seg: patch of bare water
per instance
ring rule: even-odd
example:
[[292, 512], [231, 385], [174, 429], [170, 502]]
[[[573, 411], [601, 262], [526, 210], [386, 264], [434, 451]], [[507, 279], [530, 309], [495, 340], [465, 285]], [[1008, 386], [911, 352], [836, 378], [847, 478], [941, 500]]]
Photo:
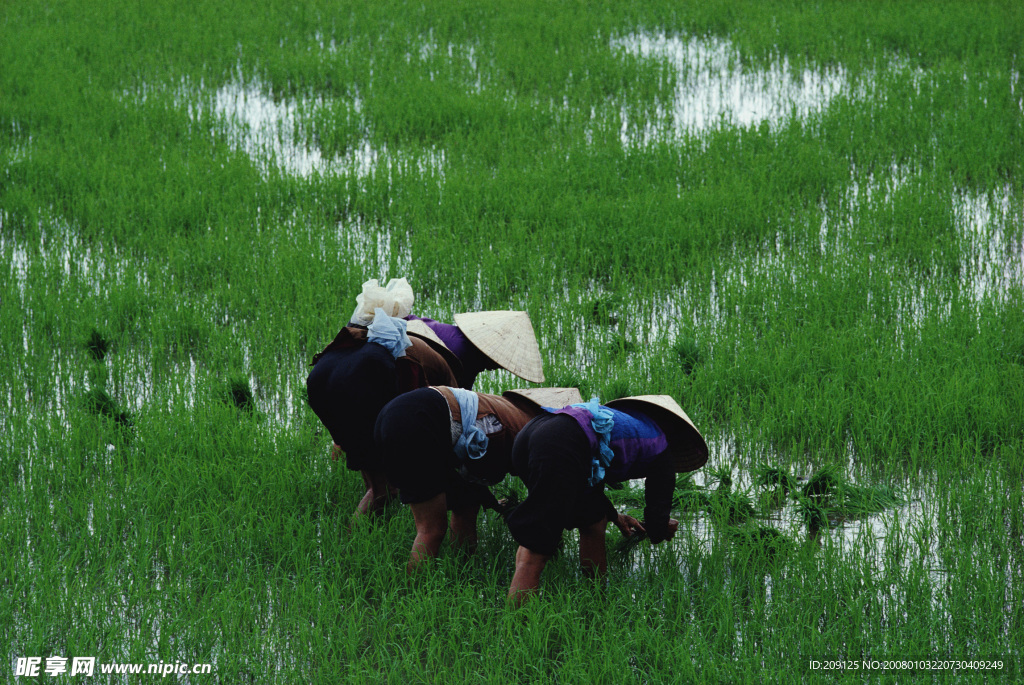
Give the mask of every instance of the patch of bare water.
[[[375, 146], [365, 139], [353, 146], [340, 156], [325, 156], [319, 148], [301, 135], [304, 123], [330, 104], [321, 97], [311, 98], [277, 97], [269, 87], [255, 79], [245, 80], [240, 74], [211, 94], [203, 88], [181, 87], [178, 97], [195, 119], [208, 111], [227, 122], [229, 143], [235, 148], [244, 152], [266, 171], [275, 167], [288, 174], [303, 177], [354, 174], [360, 178], [381, 174], [396, 174], [410, 169], [443, 176], [446, 163], [444, 149], [433, 148], [416, 155], [392, 149], [383, 144]], [[347, 103], [355, 117], [363, 117], [363, 105], [358, 97]]]
[[339, 222], [332, 243], [322, 242], [326, 259], [341, 259], [358, 262], [362, 267], [362, 273], [367, 274], [367, 278], [375, 276], [385, 283], [389, 273], [409, 276], [413, 270], [413, 260], [408, 232], [400, 230], [390, 225], [377, 225], [369, 223], [360, 218], [349, 221]]
[[[731, 435], [717, 435], [709, 438], [710, 459], [707, 465], [693, 474], [693, 483], [714, 499], [714, 490], [722, 486], [729, 492], [745, 495], [756, 513], [751, 519], [730, 522], [703, 509], [695, 513], [674, 511], [672, 515], [680, 520], [680, 531], [667, 550], [645, 544], [635, 548], [622, 561], [636, 573], [658, 563], [658, 557], [675, 549], [679, 559], [691, 558], [695, 550], [706, 554], [723, 545], [758, 544], [753, 537], [748, 544], [733, 535], [743, 531], [771, 529], [788, 541], [789, 551], [780, 551], [784, 555], [802, 547], [834, 552], [853, 566], [863, 565], [877, 586], [900, 590], [903, 580], [918, 569], [923, 570], [938, 605], [942, 589], [948, 585], [950, 572], [942, 562], [939, 537], [942, 498], [935, 474], [927, 474], [913, 482], [906, 480], [889, 484], [902, 501], [872, 514], [831, 518], [826, 525], [812, 529], [791, 497], [772, 495], [772, 489], [759, 487], [754, 481], [753, 463], [736, 464], [738, 443]], [[890, 617], [903, 611], [901, 600], [883, 592], [876, 600]], [[844, 473], [846, 482], [856, 485], [873, 479], [854, 467], [852, 455]], [[810, 464], [790, 470], [799, 488], [815, 470]], [[771, 602], [774, 581], [771, 572], [763, 577], [767, 603]], [[785, 464], [783, 456], [762, 455], [769, 464]], [[639, 515], [643, 504], [632, 507], [620, 505], [617, 509]], [[643, 480], [628, 484], [642, 498]], [[723, 485], [720, 476], [730, 478], [728, 485]]]
[[[864, 206], [884, 207], [892, 203], [895, 192], [913, 179], [906, 169], [894, 166], [885, 177], [855, 178], [835, 205], [822, 204], [818, 259], [810, 259], [798, 248], [786, 248], [786, 234], [782, 231], [760, 249], [734, 249], [723, 262], [724, 266], [713, 271], [709, 284], [683, 283], [662, 293], [616, 305], [616, 313], [629, 318], [629, 329], [644, 331], [639, 343], [674, 339], [682, 333], [698, 328], [711, 338], [731, 312], [724, 311], [734, 294], [752, 289], [763, 292], [790, 291], [815, 282], [824, 269], [841, 270], [850, 260], [867, 258], [872, 274], [878, 274], [892, 290], [897, 310], [893, 333], [901, 344], [917, 332], [927, 316], [947, 316], [950, 310], [948, 284], [941, 282], [916, 282], [899, 275], [899, 265], [885, 261], [882, 246], [858, 237], [862, 233], [855, 225]], [[955, 230], [963, 237], [959, 276], [961, 291], [977, 304], [987, 301], [1005, 302], [1007, 292], [1024, 284], [1024, 217], [1021, 200], [1007, 187], [985, 194], [962, 191], [953, 197], [950, 208], [956, 221]], [[592, 284], [576, 298], [583, 307], [588, 296], [596, 303], [610, 296], [597, 284]], [[876, 305], [877, 294], [869, 290], [862, 306], [871, 311]], [[591, 333], [581, 332], [580, 339], [595, 339]]]
[[[82, 240], [75, 228], [61, 217], [47, 219], [39, 224], [38, 241], [31, 245], [9, 236], [0, 230], [0, 253], [9, 265], [11, 281], [16, 284], [23, 304], [26, 300], [26, 288], [30, 266], [41, 271], [43, 276], [56, 280], [76, 279], [81, 295], [95, 297], [104, 296], [111, 286], [124, 286], [129, 278], [133, 278], [138, 286], [146, 290], [149, 286], [147, 272], [132, 267], [132, 263], [116, 246], [108, 246], [101, 243], [92, 244]], [[0, 217], [0, 229], [4, 222]]]
[[636, 33], [611, 40], [611, 47], [637, 56], [662, 60], [673, 66], [677, 76], [677, 87], [669, 111], [658, 111], [654, 122], [630, 120], [628, 107], [622, 107], [622, 143], [628, 147], [643, 146], [655, 140], [673, 140], [723, 125], [747, 127], [765, 122], [776, 124], [791, 116], [803, 117], [827, 105], [831, 99], [848, 87], [848, 75], [843, 66], [795, 71], [784, 56], [763, 70], [744, 68], [737, 50], [730, 41], [718, 37], [669, 36], [663, 33]]
[[1020, 230], [1024, 223], [1024, 212], [1019, 198], [1014, 198], [1011, 188], [1007, 186], [987, 194], [962, 191], [953, 199], [953, 209], [961, 234], [966, 237], [969, 248], [964, 255], [961, 266], [964, 274], [964, 286], [977, 302], [990, 298], [1002, 299], [1009, 287], [1024, 285], [1024, 233]]

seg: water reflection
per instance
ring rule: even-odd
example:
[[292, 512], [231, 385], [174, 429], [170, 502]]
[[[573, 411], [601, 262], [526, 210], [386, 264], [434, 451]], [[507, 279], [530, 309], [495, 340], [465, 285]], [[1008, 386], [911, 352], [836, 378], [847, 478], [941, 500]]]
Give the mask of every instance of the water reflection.
[[765, 70], [753, 70], [742, 66], [738, 52], [730, 41], [715, 37], [682, 37], [659, 34], [636, 33], [612, 40], [611, 46], [641, 57], [664, 60], [674, 67], [677, 77], [677, 85], [670, 111], [659, 111], [656, 120], [671, 122], [667, 130], [652, 122], [630, 120], [627, 107], [622, 110], [622, 143], [627, 146], [642, 146], [654, 140], [669, 140], [723, 125], [747, 127], [765, 121], [772, 125], [790, 116], [802, 117], [824, 106], [847, 86], [847, 72], [842, 66], [796, 72], [784, 56]]
[[[767, 504], [769, 490], [753, 484], [752, 464], [745, 464], [736, 471], [725, 465], [736, 461], [735, 440], [729, 436], [717, 436], [709, 440], [710, 456], [709, 464], [693, 475], [693, 483], [714, 499], [715, 487], [722, 487], [714, 474], [724, 471], [733, 481], [726, 489], [747, 496], [755, 505], [756, 513], [748, 520], [728, 521], [703, 507], [697, 511], [675, 509], [672, 515], [680, 520], [680, 532], [669, 545], [685, 565], [696, 551], [706, 554], [719, 545], [736, 546], [734, 558], [739, 562], [752, 553], [757, 555], [758, 531], [775, 532], [766, 540], [783, 542], [775, 550], [780, 554], [791, 554], [801, 547], [817, 549], [830, 548], [852, 565], [865, 564], [875, 578], [903, 577], [913, 565], [924, 569], [933, 585], [942, 588], [949, 574], [940, 557], [940, 512], [944, 495], [939, 491], [937, 474], [931, 473], [892, 484], [902, 502], [872, 514], [842, 517], [833, 515], [819, 530], [810, 527], [792, 498], [784, 496], [775, 504]], [[620, 558], [634, 574], [658, 563], [658, 557], [666, 551], [644, 543]], [[643, 480], [628, 483], [637, 506], [619, 504], [618, 509], [639, 516], [642, 512]], [[867, 473], [848, 465], [842, 478], [852, 485], [874, 480]], [[816, 469], [808, 465], [794, 471], [802, 485]], [[784, 457], [777, 455], [767, 463], [785, 464]], [[770, 593], [771, 575], [764, 578]], [[754, 533], [751, 538], [736, 534], [743, 532]], [[772, 551], [766, 546], [761, 552], [771, 556]], [[622, 497], [613, 492], [610, 498]]]
[[976, 302], [989, 298], [1000, 299], [1009, 287], [1024, 284], [1024, 241], [1020, 229], [1024, 216], [1019, 199], [1013, 197], [1010, 187], [1006, 186], [988, 194], [962, 191], [954, 197], [953, 208], [961, 234], [965, 236], [969, 249], [965, 252], [961, 266], [964, 273], [969, 275], [965, 285]]
[[[317, 146], [302, 138], [303, 121], [311, 118], [331, 104], [319, 97], [307, 99], [275, 98], [271, 90], [256, 80], [245, 81], [240, 76], [214, 91], [210, 105], [215, 115], [226, 120], [229, 125], [229, 142], [235, 148], [243, 151], [266, 170], [274, 166], [289, 174], [300, 176], [350, 174], [363, 178], [380, 173], [392, 174], [407, 169], [443, 175], [445, 163], [445, 150], [432, 148], [416, 155], [390, 149], [384, 144], [376, 146], [364, 139], [350, 148], [341, 156], [325, 156]], [[204, 110], [202, 104], [209, 96], [186, 89], [181, 99], [191, 102], [190, 110], [195, 118]], [[355, 117], [363, 116], [363, 105], [357, 97], [349, 105]]]

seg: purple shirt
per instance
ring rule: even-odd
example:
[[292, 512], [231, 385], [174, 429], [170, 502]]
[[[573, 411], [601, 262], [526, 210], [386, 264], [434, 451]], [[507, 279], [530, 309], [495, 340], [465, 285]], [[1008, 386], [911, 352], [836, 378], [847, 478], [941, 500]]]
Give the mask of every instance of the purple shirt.
[[[606, 470], [605, 481], [617, 482], [647, 477], [651, 462], [668, 448], [666, 435], [654, 421], [640, 411], [634, 410], [627, 411], [604, 407], [613, 413], [613, 426], [609, 443], [614, 455], [611, 463]], [[592, 456], [598, 454], [598, 437], [591, 424], [591, 413], [584, 409], [573, 405], [554, 412], [568, 414], [574, 418], [586, 434], [591, 447]]]
[[458, 357], [463, 366], [463, 374], [459, 379], [461, 387], [467, 389], [471, 388], [479, 371], [498, 368], [495, 364], [480, 351], [456, 325], [443, 323], [432, 319], [409, 315], [404, 319], [421, 321], [436, 334], [450, 351]]

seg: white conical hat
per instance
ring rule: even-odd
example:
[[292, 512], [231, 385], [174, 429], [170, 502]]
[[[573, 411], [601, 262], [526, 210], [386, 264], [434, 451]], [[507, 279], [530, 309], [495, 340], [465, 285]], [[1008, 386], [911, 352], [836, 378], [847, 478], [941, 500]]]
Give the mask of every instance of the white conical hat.
[[525, 400], [537, 407], [548, 407], [559, 409], [569, 405], [584, 402], [578, 388], [571, 387], [565, 388], [559, 387], [551, 388], [528, 388], [505, 391], [502, 396], [514, 401], [518, 398]]
[[665, 433], [673, 453], [675, 467], [677, 472], [687, 472], [702, 467], [708, 460], [708, 446], [698, 430], [680, 405], [670, 395], [644, 395], [617, 399], [604, 404], [609, 407], [620, 409], [628, 407], [635, 408], [648, 415], [655, 420]]
[[454, 321], [461, 331], [481, 352], [493, 361], [516, 375], [528, 381], [537, 383], [544, 382], [543, 366], [537, 340], [528, 314], [523, 311], [486, 311], [479, 312], [455, 314]]
[[440, 337], [422, 321], [413, 319], [406, 321], [407, 326], [406, 331], [410, 334], [415, 334], [447, 349], [447, 347]]

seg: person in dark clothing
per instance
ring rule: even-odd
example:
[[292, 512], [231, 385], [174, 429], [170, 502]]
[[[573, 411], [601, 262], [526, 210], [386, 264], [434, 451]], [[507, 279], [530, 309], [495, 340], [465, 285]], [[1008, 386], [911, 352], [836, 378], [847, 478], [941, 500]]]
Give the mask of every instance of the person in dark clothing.
[[[524, 312], [482, 312], [456, 315], [464, 322], [468, 335], [457, 326], [410, 316], [414, 295], [405, 279], [392, 279], [384, 289], [373, 279], [365, 281], [349, 324], [338, 333], [332, 342], [313, 358], [313, 368], [307, 379], [308, 402], [332, 436], [332, 457], [338, 459], [344, 452], [347, 468], [360, 471], [367, 489], [354, 515], [379, 511], [394, 494], [379, 463], [373, 438], [374, 425], [381, 409], [398, 395], [430, 384], [469, 388], [481, 370], [503, 367], [530, 380], [543, 379], [539, 350], [528, 315]], [[449, 344], [459, 350], [466, 363], [449, 348]]]
[[[605, 535], [608, 522], [615, 523], [626, 536], [639, 532], [646, 533], [654, 544], [674, 537], [679, 523], [669, 517], [676, 473], [698, 469], [706, 463], [708, 452], [706, 443], [678, 404], [668, 395], [650, 395], [614, 400], [604, 407], [596, 399], [537, 416], [519, 432], [513, 448], [512, 471], [527, 485], [529, 496], [506, 519], [512, 536], [520, 545], [508, 598], [521, 604], [539, 588], [541, 572], [560, 542], [563, 530], [579, 528], [580, 560], [587, 575], [600, 576], [607, 570]], [[645, 478], [645, 514], [642, 522], [618, 513], [604, 494], [604, 483]]]
[[376, 457], [373, 430], [379, 412], [387, 403], [402, 393], [431, 384], [455, 384], [456, 380], [452, 367], [459, 363], [453, 358], [446, 359], [430, 342], [412, 335], [404, 355], [396, 358], [384, 345], [369, 340], [367, 327], [349, 326], [342, 329], [326, 349], [314, 357], [312, 370], [307, 379], [307, 391], [310, 405], [333, 439], [332, 453], [335, 459], [344, 453], [347, 468], [360, 471], [367, 489], [356, 510], [356, 516], [380, 510], [393, 495]]
[[[514, 439], [523, 426], [545, 406], [558, 406], [581, 399], [576, 388], [552, 388], [509, 391], [499, 396], [446, 387], [432, 387], [412, 391], [394, 399], [380, 412], [375, 429], [376, 442], [388, 480], [398, 488], [402, 502], [410, 505], [417, 529], [407, 568], [411, 574], [424, 559], [435, 557], [449, 527], [456, 544], [473, 548], [477, 535], [476, 520], [482, 505], [497, 509], [497, 502], [488, 488], [502, 481], [509, 471]], [[445, 514], [452, 510], [450, 524]]]

